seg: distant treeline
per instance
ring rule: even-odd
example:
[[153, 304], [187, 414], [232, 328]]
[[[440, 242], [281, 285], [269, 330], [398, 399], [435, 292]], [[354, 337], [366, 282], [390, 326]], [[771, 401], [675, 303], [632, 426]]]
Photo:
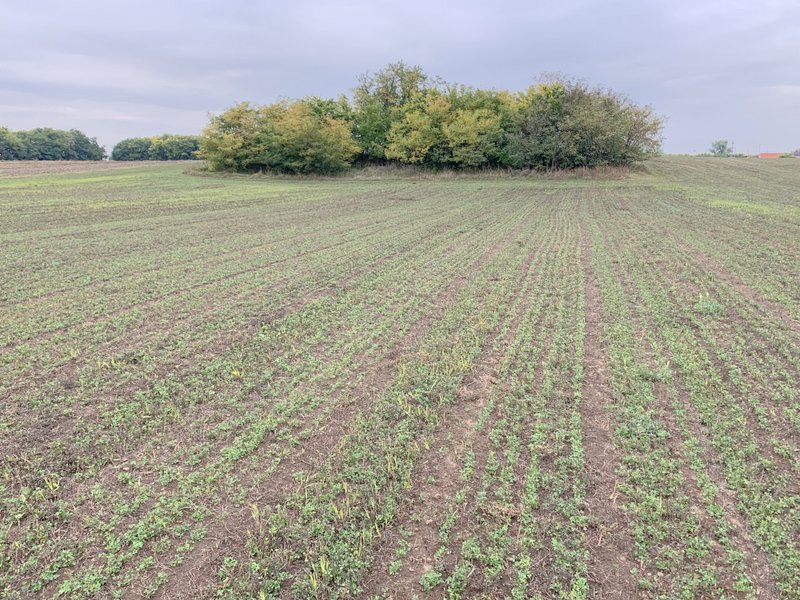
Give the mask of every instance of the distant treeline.
[[195, 153], [199, 147], [199, 136], [165, 134], [160, 136], [152, 137], [131, 138], [123, 140], [114, 146], [111, 157], [115, 161], [158, 160], [188, 160], [197, 158]]
[[95, 138], [90, 138], [80, 131], [74, 129], [67, 131], [48, 128], [40, 128], [24, 131], [11, 131], [4, 127], [0, 127], [0, 160], [102, 160], [105, 156], [105, 150], [97, 142]]
[[467, 169], [485, 168], [560, 169], [632, 164], [660, 152], [662, 121], [649, 106], [637, 106], [616, 92], [590, 87], [577, 81], [557, 77], [519, 92], [484, 90], [444, 83], [400, 62], [392, 64], [375, 74], [362, 76], [351, 100], [343, 96], [337, 99], [309, 98], [263, 106], [240, 103], [212, 119], [201, 135], [199, 156], [206, 159], [211, 170], [259, 171], [264, 170], [291, 173], [332, 173], [346, 169], [354, 163], [366, 164], [403, 163], [438, 169], [445, 167]]

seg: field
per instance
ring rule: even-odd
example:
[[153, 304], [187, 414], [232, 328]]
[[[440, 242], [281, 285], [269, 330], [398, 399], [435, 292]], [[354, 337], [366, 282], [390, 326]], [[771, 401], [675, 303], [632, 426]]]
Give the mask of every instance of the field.
[[81, 172], [2, 169], [0, 200], [0, 598], [600, 598], [800, 598], [800, 160], [666, 158], [650, 161], [645, 171], [618, 177], [450, 176], [313, 179], [189, 175], [185, 165], [138, 165]]

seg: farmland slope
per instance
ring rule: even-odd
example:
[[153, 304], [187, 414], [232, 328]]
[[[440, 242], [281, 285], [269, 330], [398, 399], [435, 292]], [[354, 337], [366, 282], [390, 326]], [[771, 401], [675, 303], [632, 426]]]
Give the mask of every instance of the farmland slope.
[[619, 179], [544, 177], [450, 177], [298, 180], [240, 176], [189, 176], [182, 165], [138, 165], [73, 172], [1, 171], [0, 194], [0, 598], [652, 598], [800, 598], [800, 162], [668, 157], [648, 162], [647, 171]]

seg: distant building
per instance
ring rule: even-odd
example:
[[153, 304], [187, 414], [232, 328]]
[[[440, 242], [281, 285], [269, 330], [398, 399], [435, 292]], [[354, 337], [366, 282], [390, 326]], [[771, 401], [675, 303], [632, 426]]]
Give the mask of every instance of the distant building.
[[763, 152], [759, 154], [759, 158], [780, 158], [782, 155], [782, 153], [767, 152]]

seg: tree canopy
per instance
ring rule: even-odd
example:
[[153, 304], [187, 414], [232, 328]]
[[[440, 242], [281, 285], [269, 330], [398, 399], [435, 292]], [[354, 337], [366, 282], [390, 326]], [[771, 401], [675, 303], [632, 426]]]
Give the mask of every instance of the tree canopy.
[[721, 139], [713, 142], [710, 147], [709, 151], [712, 156], [721, 157], [729, 157], [733, 155], [733, 149], [732, 144], [727, 140]]
[[338, 113], [327, 109], [317, 98], [305, 101], [285, 102], [259, 107], [242, 103], [213, 118], [202, 134], [199, 155], [207, 160], [211, 170], [271, 170], [279, 172], [302, 174], [319, 173], [325, 174], [338, 172], [349, 167], [360, 148], [353, 139], [350, 123], [343, 118], [329, 115]]
[[160, 136], [152, 137], [131, 138], [120, 141], [112, 150], [111, 159], [117, 161], [154, 160], [189, 160], [198, 158], [195, 153], [199, 148], [199, 136], [165, 134]]
[[446, 167], [468, 169], [490, 167], [536, 169], [556, 169], [632, 164], [660, 152], [662, 121], [649, 106], [638, 106], [620, 94], [565, 78], [552, 78], [520, 92], [485, 90], [444, 83], [425, 74], [421, 68], [397, 62], [372, 75], [362, 75], [351, 100], [314, 97], [264, 106], [242, 103], [213, 118], [201, 136], [199, 156], [206, 158], [211, 169], [265, 170], [293, 173], [331, 173], [348, 168], [354, 161], [366, 164], [392, 161], [437, 169]]
[[48, 128], [38, 128], [30, 130], [13, 132], [6, 128], [0, 126], [0, 160], [102, 160], [105, 156], [105, 151], [97, 142], [95, 138], [90, 138], [80, 131], [75, 129], [67, 131]]

